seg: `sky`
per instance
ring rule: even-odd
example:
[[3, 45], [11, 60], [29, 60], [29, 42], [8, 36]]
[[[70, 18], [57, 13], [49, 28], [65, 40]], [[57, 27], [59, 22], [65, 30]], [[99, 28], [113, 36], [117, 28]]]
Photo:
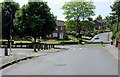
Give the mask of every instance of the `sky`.
[[[91, 0], [93, 1], [96, 8], [95, 11], [95, 16], [93, 16], [93, 20], [94, 19], [99, 15], [101, 15], [104, 19], [105, 17], [105, 16], [109, 15], [110, 12], [111, 14], [111, 10], [110, 6], [113, 5], [114, 1], [115, 0], [93, 0], [95, 1]], [[65, 15], [63, 15], [63, 10], [60, 8], [66, 3], [64, 2], [68, 2], [72, 0], [43, 0], [48, 2], [48, 6], [51, 8], [51, 12], [56, 16], [57, 16], [57, 20], [65, 20]], [[27, 4], [28, 0], [13, 0], [19, 3], [21, 7], [25, 4]]]

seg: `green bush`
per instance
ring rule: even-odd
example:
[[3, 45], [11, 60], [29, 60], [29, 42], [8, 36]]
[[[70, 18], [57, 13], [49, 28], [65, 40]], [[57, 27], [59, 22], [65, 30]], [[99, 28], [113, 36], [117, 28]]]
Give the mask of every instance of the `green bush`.
[[78, 42], [61, 42], [61, 44], [78, 44]]
[[[117, 31], [117, 27], [115, 23], [112, 27], [113, 36], [117, 36], [115, 35], [120, 33], [118, 32]], [[120, 24], [119, 22], [118, 31], [120, 31]]]
[[67, 35], [71, 35], [75, 36], [76, 34], [76, 32], [74, 31], [67, 33]]

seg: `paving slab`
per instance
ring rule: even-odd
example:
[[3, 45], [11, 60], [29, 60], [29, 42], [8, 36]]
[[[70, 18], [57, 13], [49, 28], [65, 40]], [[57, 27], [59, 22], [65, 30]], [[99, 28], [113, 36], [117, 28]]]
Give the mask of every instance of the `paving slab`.
[[[46, 55], [46, 54], [59, 51], [61, 49], [53, 49], [45, 50], [41, 50], [37, 52], [34, 52], [33, 49], [28, 49], [16, 48], [12, 49], [11, 55], [10, 53], [9, 56], [4, 56], [4, 49], [1, 48], [0, 51], [0, 62], [1, 60], [0, 66], [2, 69], [2, 66], [6, 65], [15, 61], [23, 59], [29, 57], [35, 56], [39, 56]], [[9, 53], [9, 50], [8, 51]]]
[[105, 47], [107, 50], [114, 58], [119, 59], [120, 59], [120, 56], [119, 58], [118, 53], [119, 49], [113, 45], [108, 44], [107, 43]]

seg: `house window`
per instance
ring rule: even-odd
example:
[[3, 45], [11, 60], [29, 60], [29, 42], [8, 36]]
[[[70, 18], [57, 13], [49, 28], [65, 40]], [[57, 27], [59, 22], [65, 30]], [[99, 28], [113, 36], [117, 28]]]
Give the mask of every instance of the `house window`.
[[58, 33], [53, 33], [53, 37], [58, 37]]

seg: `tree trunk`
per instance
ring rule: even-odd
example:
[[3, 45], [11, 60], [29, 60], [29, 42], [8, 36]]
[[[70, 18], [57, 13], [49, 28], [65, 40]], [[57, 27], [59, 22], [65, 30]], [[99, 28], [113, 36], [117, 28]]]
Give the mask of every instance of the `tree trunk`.
[[8, 42], [7, 45], [8, 43], [8, 48], [10, 48], [10, 40], [8, 38]]
[[79, 27], [79, 20], [77, 18], [77, 23], [76, 23], [78, 31], [78, 38], [81, 38], [80, 34], [80, 30], [81, 30]]
[[36, 50], [36, 38], [34, 38], [34, 52], [38, 52]]
[[78, 38], [81, 38], [80, 33], [80, 29], [78, 27]]
[[40, 42], [41, 38], [39, 36], [38, 39], [39, 37], [38, 46], [38, 52], [40, 49], [40, 44], [41, 40]]

